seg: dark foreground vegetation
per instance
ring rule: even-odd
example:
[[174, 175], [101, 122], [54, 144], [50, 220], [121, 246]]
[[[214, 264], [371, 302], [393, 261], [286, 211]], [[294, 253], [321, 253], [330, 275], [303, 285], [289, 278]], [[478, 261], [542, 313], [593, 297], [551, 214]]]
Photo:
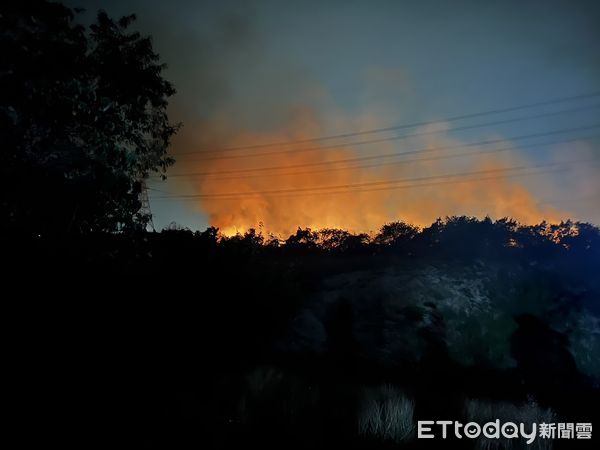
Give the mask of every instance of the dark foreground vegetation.
[[[15, 292], [12, 303], [20, 310], [24, 338], [31, 346], [20, 358], [36, 367], [24, 375], [32, 387], [41, 388], [44, 408], [68, 411], [56, 433], [66, 433], [70, 427], [91, 430], [83, 435], [81, 445], [104, 441], [117, 432], [126, 432], [128, 445], [150, 448], [237, 447], [254, 443], [287, 448], [313, 448], [318, 446], [429, 448], [430, 442], [415, 439], [415, 420], [513, 420], [545, 422], [594, 422], [598, 417], [600, 282], [600, 236], [598, 228], [580, 222], [525, 227], [508, 220], [495, 221], [458, 217], [436, 222], [422, 231], [402, 223], [386, 224], [374, 238], [333, 229], [320, 232], [300, 230], [283, 242], [251, 232], [233, 237], [221, 237], [216, 229], [197, 232], [175, 228], [158, 233], [69, 235], [58, 239], [15, 237], [3, 242]], [[573, 448], [573, 441], [554, 441], [554, 448]], [[460, 442], [460, 449], [483, 444]]]

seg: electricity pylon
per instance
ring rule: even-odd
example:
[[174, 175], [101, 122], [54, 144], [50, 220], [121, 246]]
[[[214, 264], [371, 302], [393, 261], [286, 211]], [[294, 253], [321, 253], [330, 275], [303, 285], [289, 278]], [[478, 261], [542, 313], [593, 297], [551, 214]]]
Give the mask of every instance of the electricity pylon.
[[149, 226], [155, 232], [155, 227], [153, 222], [152, 213], [150, 205], [147, 186], [145, 180], [141, 180], [141, 188], [140, 197], [141, 207], [139, 211], [141, 215], [149, 217], [147, 227]]

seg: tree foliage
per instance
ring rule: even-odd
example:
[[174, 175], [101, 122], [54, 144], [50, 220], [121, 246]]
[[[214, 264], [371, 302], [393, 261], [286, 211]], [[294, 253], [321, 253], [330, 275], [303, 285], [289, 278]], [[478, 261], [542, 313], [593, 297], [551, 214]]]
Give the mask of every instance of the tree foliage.
[[168, 98], [175, 93], [173, 86], [161, 76], [164, 66], [153, 49], [150, 38], [129, 30], [135, 15], [114, 20], [101, 11], [95, 23], [87, 29], [75, 22], [77, 12], [59, 4], [39, 1], [9, 2], [1, 7], [0, 50], [3, 56], [0, 62], [0, 131], [2, 138], [1, 175], [4, 185], [2, 192], [2, 221], [5, 227], [39, 233], [62, 233], [68, 231], [112, 231], [125, 228], [144, 228], [148, 218], [139, 214], [142, 183], [151, 173], [164, 173], [173, 162], [167, 155], [167, 148], [179, 125], [170, 124], [166, 111]]

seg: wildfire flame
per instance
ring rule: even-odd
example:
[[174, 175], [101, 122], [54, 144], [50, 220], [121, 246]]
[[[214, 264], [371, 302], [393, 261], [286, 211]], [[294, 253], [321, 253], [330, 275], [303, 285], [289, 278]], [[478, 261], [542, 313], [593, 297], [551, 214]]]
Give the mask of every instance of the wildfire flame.
[[[188, 182], [195, 193], [202, 194], [194, 205], [209, 216], [210, 225], [220, 228], [222, 234], [231, 235], [261, 226], [265, 232], [284, 237], [294, 232], [298, 227], [323, 228], [340, 228], [355, 232], [374, 232], [384, 223], [400, 220], [420, 226], [430, 225], [436, 218], [454, 215], [489, 216], [493, 218], [511, 217], [523, 223], [556, 222], [567, 213], [539, 203], [528, 187], [524, 178], [512, 178], [499, 172], [495, 177], [466, 177], [458, 182], [444, 184], [426, 183], [422, 186], [414, 186], [421, 183], [408, 182], [401, 189], [346, 189], [302, 191], [315, 187], [352, 185], [449, 174], [504, 169], [528, 163], [511, 152], [492, 154], [476, 154], [478, 149], [469, 148], [475, 153], [468, 157], [437, 159], [433, 157], [452, 153], [440, 149], [461, 144], [442, 133], [442, 138], [438, 135], [415, 141], [385, 143], [374, 148], [319, 148], [319, 142], [311, 142], [297, 148], [311, 147], [312, 151], [278, 152], [279, 148], [258, 149], [218, 154], [229, 158], [180, 159], [179, 166], [187, 171], [207, 174]], [[228, 134], [225, 146], [234, 147], [250, 146], [258, 142], [274, 142], [309, 138], [318, 133], [304, 121], [301, 126], [289, 126], [284, 132], [259, 134], [249, 133]], [[429, 148], [427, 158], [408, 158], [392, 159], [393, 164], [383, 164], [376, 167], [365, 167], [358, 163], [338, 163], [334, 161], [393, 151], [403, 148], [423, 148]], [[250, 171], [262, 167], [278, 167], [278, 170]], [[239, 157], [253, 151], [253, 157]], [[264, 156], [255, 156], [262, 152], [270, 153]], [[272, 191], [285, 191], [276, 195]]]

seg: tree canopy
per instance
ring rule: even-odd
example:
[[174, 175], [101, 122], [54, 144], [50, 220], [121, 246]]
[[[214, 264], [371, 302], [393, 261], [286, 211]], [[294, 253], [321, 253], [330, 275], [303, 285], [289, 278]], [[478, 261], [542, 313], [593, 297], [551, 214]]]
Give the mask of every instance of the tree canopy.
[[136, 16], [127, 16], [115, 21], [101, 10], [94, 24], [87, 28], [76, 23], [77, 11], [56, 3], [37, 0], [3, 4], [0, 15], [0, 50], [3, 56], [0, 62], [0, 130], [3, 148], [0, 164], [0, 175], [4, 184], [1, 196], [2, 223], [5, 228], [39, 234], [48, 233], [107, 231], [145, 227], [149, 218], [140, 213], [142, 182], [152, 173], [163, 174], [174, 161], [166, 154], [169, 144], [179, 125], [171, 123], [167, 115], [168, 100], [176, 90], [161, 74], [165, 67], [153, 49], [151, 39], [129, 29]]

